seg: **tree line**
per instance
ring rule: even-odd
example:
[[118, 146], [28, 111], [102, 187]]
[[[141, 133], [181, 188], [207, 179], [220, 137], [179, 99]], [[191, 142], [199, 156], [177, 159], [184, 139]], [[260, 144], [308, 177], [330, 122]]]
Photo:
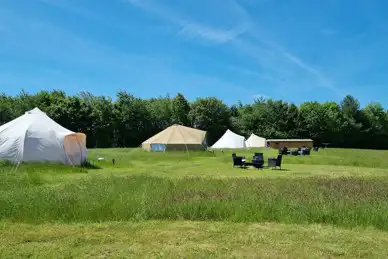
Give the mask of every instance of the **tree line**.
[[212, 145], [228, 128], [239, 134], [248, 136], [252, 133], [267, 138], [312, 138], [316, 144], [329, 143], [334, 147], [388, 149], [388, 112], [378, 103], [371, 103], [362, 109], [358, 100], [348, 94], [340, 103], [332, 102], [307, 102], [297, 105], [279, 100], [265, 99], [258, 99], [250, 104], [244, 104], [226, 105], [223, 101], [213, 97], [199, 98], [190, 103], [181, 93], [173, 97], [168, 96], [148, 99], [141, 99], [125, 91], [118, 92], [115, 99], [104, 96], [96, 96], [88, 92], [84, 92], [71, 96], [60, 90], [42, 91], [35, 94], [30, 94], [24, 91], [15, 96], [11, 96], [4, 94], [0, 94], [0, 125], [8, 122], [37, 106], [58, 123], [70, 130], [87, 134], [87, 146], [100, 148], [111, 147], [137, 147], [145, 140], [165, 128], [173, 124], [180, 124], [208, 131], [208, 143]]

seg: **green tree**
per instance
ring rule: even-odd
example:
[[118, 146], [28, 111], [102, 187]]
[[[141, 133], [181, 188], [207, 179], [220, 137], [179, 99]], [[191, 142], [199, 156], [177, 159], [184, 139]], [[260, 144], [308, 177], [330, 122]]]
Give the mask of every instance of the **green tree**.
[[149, 132], [151, 135], [156, 133], [164, 129], [172, 124], [172, 102], [170, 96], [155, 98], [153, 98], [145, 101], [147, 109], [150, 115], [150, 128]]
[[299, 107], [301, 119], [300, 123], [301, 123], [300, 127], [302, 131], [302, 138], [311, 138], [317, 141], [321, 142], [323, 139], [325, 127], [324, 122], [325, 112], [322, 105], [317, 102], [305, 102]]
[[188, 116], [188, 115], [190, 111], [190, 104], [182, 94], [178, 93], [176, 97], [172, 100], [172, 122], [175, 124], [179, 124], [187, 126], [191, 123], [190, 122]]
[[34, 104], [37, 107], [41, 110], [46, 112], [53, 104], [54, 100], [54, 94], [52, 94], [56, 91], [51, 92], [47, 91], [41, 91], [32, 96]]
[[266, 132], [264, 124], [266, 123], [266, 105], [265, 101], [257, 100], [253, 104], [239, 105], [238, 110], [238, 117], [234, 119], [235, 127], [239, 127], [242, 134], [248, 137], [252, 132], [261, 136], [265, 136]]
[[387, 128], [387, 120], [386, 113], [384, 109], [380, 103], [371, 103], [366, 106], [362, 111], [362, 112], [365, 116], [367, 118], [370, 130], [371, 130], [376, 133], [384, 133]]
[[210, 144], [215, 141], [229, 128], [238, 133], [247, 136], [253, 133], [268, 138], [313, 138], [316, 143], [329, 142], [334, 146], [343, 147], [368, 148], [388, 148], [388, 113], [380, 103], [372, 103], [361, 109], [359, 101], [350, 95], [346, 96], [339, 104], [332, 102], [319, 103], [315, 102], [306, 102], [299, 106], [278, 100], [257, 99], [251, 104], [243, 104], [239, 102], [230, 108], [221, 101], [213, 97], [205, 98], [199, 98], [191, 104], [179, 93], [173, 100], [170, 96], [148, 99], [140, 99], [124, 91], [119, 92], [115, 101], [108, 97], [100, 96], [95, 96], [91, 93], [83, 92], [78, 95], [68, 96], [63, 90], [41, 91], [35, 94], [30, 94], [24, 91], [15, 96], [0, 95], [0, 126], [23, 114], [28, 110], [38, 107], [63, 126], [74, 131], [81, 131], [86, 133], [88, 147], [137, 146], [146, 139], [174, 123], [193, 126], [208, 131], [208, 139]]
[[386, 112], [380, 103], [372, 103], [367, 105], [364, 109], [361, 110], [362, 118], [362, 125], [363, 125], [361, 133], [363, 137], [362, 140], [364, 140], [360, 145], [365, 148], [383, 148], [388, 146], [388, 118]]
[[263, 102], [256, 103], [256, 107], [255, 118], [256, 116], [259, 124], [261, 124], [257, 126], [259, 127], [258, 132], [260, 132], [262, 136], [269, 138], [287, 138], [290, 133], [290, 128], [295, 124], [293, 116], [299, 116], [296, 114], [292, 114], [293, 111], [286, 102], [269, 99]]
[[208, 131], [207, 139], [209, 144], [213, 143], [229, 128], [230, 124], [230, 112], [227, 106], [222, 101], [217, 99], [218, 98], [211, 97], [207, 98], [199, 98], [192, 104], [191, 109], [189, 114], [189, 118], [193, 127]]
[[310, 138], [314, 139], [316, 143], [329, 142], [333, 145], [339, 145], [342, 140], [342, 128], [344, 124], [344, 120], [341, 112], [340, 107], [337, 103], [333, 102], [327, 102], [322, 104], [317, 102], [305, 102], [300, 107], [300, 120], [302, 132], [301, 136], [305, 138]]
[[30, 94], [23, 90], [14, 98], [13, 107], [14, 105], [13, 110], [16, 117], [23, 115], [25, 112], [34, 108], [35, 108], [36, 104], [34, 98], [34, 96]]
[[345, 118], [350, 119], [356, 119], [359, 111], [360, 109], [360, 105], [359, 101], [352, 96], [351, 95], [347, 95], [341, 102], [340, 106], [345, 117]]
[[149, 111], [147, 110], [146, 103], [142, 100], [133, 96], [125, 91], [120, 91], [117, 95], [117, 99], [114, 105], [114, 116], [115, 120], [114, 125], [115, 131], [115, 141], [118, 146], [125, 147], [137, 147], [148, 137], [151, 126], [150, 122], [151, 118]]
[[14, 103], [13, 98], [10, 97], [5, 95], [6, 94], [0, 94], [0, 126], [10, 121], [14, 118], [14, 114], [13, 109]]
[[326, 102], [321, 105], [325, 113], [324, 122], [323, 120], [324, 125], [324, 129], [323, 140], [326, 142], [331, 142], [331, 144], [335, 146], [339, 146], [343, 145], [343, 133], [346, 128], [347, 124], [343, 114], [341, 112], [341, 106], [334, 102]]
[[79, 96], [83, 99], [83, 103], [85, 106], [84, 110], [88, 111], [88, 116], [84, 119], [88, 121], [85, 126], [85, 133], [87, 134], [87, 138], [88, 146], [90, 146], [102, 148], [107, 147], [111, 147], [115, 145], [113, 138], [114, 126], [113, 103], [111, 98], [103, 96], [93, 96], [93, 94], [86, 92], [82, 92]]
[[68, 97], [65, 93], [64, 91], [54, 91], [52, 92], [51, 93], [51, 97], [52, 101], [50, 106], [46, 108], [48, 110], [44, 110], [48, 115], [49, 116], [62, 126], [66, 128], [70, 128], [72, 126], [71, 123], [69, 116], [68, 106], [69, 102]]
[[347, 95], [340, 103], [342, 113], [345, 119], [345, 123], [343, 129], [343, 147], [358, 147], [362, 141], [363, 137], [361, 133], [363, 127], [362, 123], [363, 119], [363, 115], [360, 111], [360, 105], [359, 101], [352, 96]]

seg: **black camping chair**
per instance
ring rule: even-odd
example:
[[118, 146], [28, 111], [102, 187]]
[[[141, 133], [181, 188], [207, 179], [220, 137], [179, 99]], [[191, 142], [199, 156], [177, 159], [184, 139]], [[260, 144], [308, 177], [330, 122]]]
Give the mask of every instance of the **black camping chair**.
[[277, 158], [269, 158], [268, 161], [268, 168], [274, 168], [279, 167], [281, 171], [282, 157], [282, 155], [278, 155]]
[[311, 151], [309, 148], [307, 148], [303, 150], [302, 154], [305, 155], [310, 155]]
[[263, 158], [263, 153], [254, 153], [254, 157], [259, 157]]
[[244, 157], [238, 156], [237, 157], [235, 153], [232, 154], [233, 162], [233, 167], [237, 166], [241, 167], [245, 167], [245, 162], [243, 160]]
[[263, 153], [255, 153], [252, 160], [252, 165], [257, 168], [263, 168], [264, 164], [264, 158]]
[[288, 155], [289, 153], [289, 151], [287, 147], [282, 147], [284, 148], [279, 149], [279, 155]]

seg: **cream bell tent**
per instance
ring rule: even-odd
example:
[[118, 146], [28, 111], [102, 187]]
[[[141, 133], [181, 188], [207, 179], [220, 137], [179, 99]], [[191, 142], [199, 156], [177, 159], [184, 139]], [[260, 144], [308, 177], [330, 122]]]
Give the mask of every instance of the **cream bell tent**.
[[142, 143], [142, 148], [149, 151], [157, 151], [180, 150], [204, 150], [207, 148], [206, 139], [206, 131], [204, 131], [176, 124], [169, 127], [150, 138]]
[[55, 162], [73, 165], [79, 165], [85, 161], [87, 153], [86, 144], [86, 135], [82, 133], [75, 133], [61, 126], [54, 121], [43, 112], [37, 108], [27, 112], [23, 115], [8, 123], [0, 126], [0, 160], [7, 160], [14, 163], [25, 162]]
[[266, 147], [266, 139], [258, 136], [252, 133], [248, 139], [246, 141], [246, 146], [249, 148], [255, 148]]
[[227, 149], [228, 148], [233, 149], [242, 148], [246, 148], [245, 139], [246, 138], [235, 133], [228, 129], [224, 134], [211, 148], [220, 149], [218, 148], [223, 148]]

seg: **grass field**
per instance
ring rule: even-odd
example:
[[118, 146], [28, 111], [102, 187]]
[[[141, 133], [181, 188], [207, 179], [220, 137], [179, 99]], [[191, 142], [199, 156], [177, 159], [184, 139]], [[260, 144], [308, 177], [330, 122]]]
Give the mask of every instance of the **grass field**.
[[[309, 157], [284, 157], [282, 171], [232, 168], [231, 151], [176, 153], [150, 153], [135, 149], [98, 149], [90, 151], [90, 159], [97, 168], [91, 169], [51, 165], [22, 165], [17, 169], [6, 163], [0, 166], [0, 258], [29, 257], [64, 257], [109, 257], [113, 258], [132, 257], [267, 257], [315, 258], [328, 257], [354, 258], [358, 257], [379, 258], [388, 256], [384, 245], [388, 238], [388, 151], [331, 149], [326, 149], [315, 152]], [[240, 150], [236, 154], [251, 157], [256, 150]], [[264, 149], [265, 158], [276, 155], [276, 151]], [[104, 157], [106, 161], [97, 161], [97, 157]], [[114, 157], [116, 165], [111, 164]]]
[[0, 225], [0, 258], [7, 258], [151, 258], [300, 258], [387, 258], [386, 244], [388, 237], [385, 232], [368, 229], [343, 229], [330, 226], [312, 225], [300, 225], [269, 223], [196, 222], [191, 221], [146, 221], [142, 222], [78, 223], [72, 224], [54, 223], [37, 225], [6, 223]]

